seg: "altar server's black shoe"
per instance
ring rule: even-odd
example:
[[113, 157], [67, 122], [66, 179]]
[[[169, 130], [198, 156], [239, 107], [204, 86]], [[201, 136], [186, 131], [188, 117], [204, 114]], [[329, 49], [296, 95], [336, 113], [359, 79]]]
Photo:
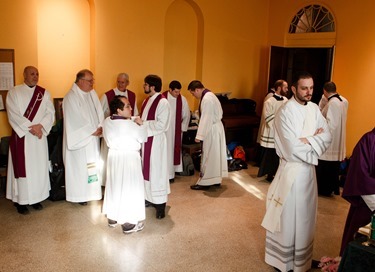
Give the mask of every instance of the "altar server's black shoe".
[[35, 210], [42, 210], [43, 208], [43, 207], [40, 203], [36, 203], [31, 205]]
[[146, 200], [145, 201], [145, 207], [152, 207], [154, 204]]
[[211, 187], [209, 186], [204, 186], [196, 184], [195, 185], [191, 185], [190, 188], [193, 190], [207, 190]]
[[14, 205], [17, 209], [17, 212], [23, 215], [29, 214], [29, 211], [26, 205], [21, 205], [17, 203], [14, 203]]
[[157, 219], [161, 219], [165, 217], [165, 211], [166, 203], [162, 203], [164, 204], [156, 204], [154, 205], [156, 209], [156, 217]]

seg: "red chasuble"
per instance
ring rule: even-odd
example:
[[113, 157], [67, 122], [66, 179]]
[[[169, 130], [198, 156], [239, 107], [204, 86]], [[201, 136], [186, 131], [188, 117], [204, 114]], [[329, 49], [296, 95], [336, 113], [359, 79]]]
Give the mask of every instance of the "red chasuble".
[[[132, 108], [131, 114], [133, 115], [134, 114], [135, 102], [135, 95], [132, 91], [128, 90], [127, 89], [128, 96], [129, 97], [127, 97]], [[112, 89], [108, 91], [105, 94], [107, 98], [108, 104], [112, 101], [115, 96], [115, 91]], [[112, 111], [110, 114], [111, 115], [113, 115]]]
[[[25, 145], [24, 143], [25, 137], [20, 138], [13, 129], [12, 134], [10, 140], [10, 147], [14, 173], [16, 179], [20, 178], [25, 178], [26, 176], [25, 157], [25, 153], [24, 149]], [[37, 85], [34, 91], [33, 95], [25, 112], [23, 116], [27, 118], [28, 120], [32, 122], [38, 110], [43, 99], [44, 93], [45, 93], [45, 89]]]
[[[153, 140], [153, 136], [149, 136], [147, 142], [144, 143], [143, 172], [144, 179], [148, 181], [150, 180], [150, 159]], [[158, 95], [153, 102], [148, 112], [147, 119], [145, 120], [155, 120], [155, 115], [158, 104], [163, 97], [163, 95]], [[141, 117], [145, 106], [147, 105], [149, 98], [147, 98], [143, 104], [141, 110]]]
[[[180, 164], [181, 156], [180, 157], [181, 151], [181, 144], [182, 140], [181, 136], [182, 116], [182, 101], [181, 94], [177, 97], [176, 110], [175, 127], [175, 131], [174, 136], [175, 134], [174, 145], [174, 165], [178, 165]], [[167, 98], [169, 94], [169, 91], [167, 91], [162, 94]]]

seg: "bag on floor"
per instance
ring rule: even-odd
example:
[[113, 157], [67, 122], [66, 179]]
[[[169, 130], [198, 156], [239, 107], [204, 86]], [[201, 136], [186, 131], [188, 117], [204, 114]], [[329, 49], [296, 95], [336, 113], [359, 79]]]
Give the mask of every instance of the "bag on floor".
[[192, 157], [188, 153], [184, 153], [186, 154], [183, 154], [182, 159], [183, 168], [183, 172], [179, 173], [179, 175], [184, 176], [190, 176], [194, 175], [194, 166]]
[[240, 159], [244, 161], [246, 161], [246, 155], [244, 150], [242, 146], [236, 146], [233, 152], [233, 158], [236, 159]]

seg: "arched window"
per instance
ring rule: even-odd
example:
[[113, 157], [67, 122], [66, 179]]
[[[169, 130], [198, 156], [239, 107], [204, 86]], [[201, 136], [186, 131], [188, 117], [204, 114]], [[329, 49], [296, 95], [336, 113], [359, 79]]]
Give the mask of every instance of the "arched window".
[[294, 17], [290, 24], [289, 31], [290, 34], [299, 33], [306, 33], [327, 32], [335, 32], [335, 24], [333, 15], [325, 7], [318, 5], [310, 5], [301, 9]]

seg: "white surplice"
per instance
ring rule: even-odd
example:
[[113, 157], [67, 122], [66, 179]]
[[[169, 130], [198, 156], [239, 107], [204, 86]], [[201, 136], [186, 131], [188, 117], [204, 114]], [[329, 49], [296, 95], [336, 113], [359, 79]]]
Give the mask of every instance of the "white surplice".
[[[167, 132], [168, 154], [169, 179], [173, 179], [175, 176], [175, 172], [183, 172], [182, 159], [182, 151], [180, 154], [180, 165], [174, 165], [174, 157], [175, 135], [177, 133], [179, 133], [182, 140], [182, 135], [184, 131], [187, 131], [190, 119], [190, 110], [187, 101], [185, 97], [181, 95], [182, 105], [182, 114], [181, 131], [176, 133], [176, 119], [177, 99], [170, 94], [168, 94], [167, 98], [170, 105], [171, 113], [170, 118], [170, 122], [169, 127]], [[182, 142], [181, 145], [182, 147]]]
[[[25, 163], [26, 177], [15, 179], [11, 152], [9, 149], [9, 154], [7, 178], [7, 190], [6, 197], [11, 200], [22, 205], [33, 204], [40, 202], [48, 198], [50, 189], [49, 170], [49, 163], [47, 137], [51, 129], [55, 119], [55, 110], [49, 92], [46, 90], [38, 110], [32, 122], [23, 116], [29, 104], [34, 92], [35, 87], [30, 88], [25, 84], [21, 84], [8, 91], [6, 102], [7, 113], [9, 122], [12, 128], [20, 138], [24, 137], [24, 141], [25, 147], [24, 151], [25, 155]], [[41, 140], [30, 133], [30, 125], [41, 124], [43, 127], [42, 131], [43, 133]]]
[[203, 141], [202, 148], [201, 170], [200, 177], [196, 184], [203, 186], [207, 186], [217, 184], [221, 184], [223, 177], [228, 177], [228, 169], [226, 147], [226, 141], [224, 128], [221, 119], [222, 119], [223, 111], [220, 103], [216, 95], [211, 92], [207, 92], [201, 101], [201, 114], [197, 132], [196, 139]]
[[[344, 97], [340, 95], [341, 101], [335, 97], [329, 98], [328, 103], [327, 101], [322, 110], [322, 115], [326, 118], [330, 131], [332, 135], [332, 140], [331, 144], [328, 148], [319, 159], [327, 161], [342, 161], [346, 156], [346, 126], [348, 105], [348, 101]], [[325, 104], [321, 102], [320, 105]]]
[[105, 119], [103, 126], [103, 136], [109, 148], [107, 163], [107, 178], [103, 206], [103, 213], [107, 215], [107, 218], [117, 221], [119, 224], [128, 223], [135, 224], [145, 219], [144, 183], [140, 153], [141, 144], [147, 140], [147, 132], [145, 126], [139, 126], [131, 120], [127, 120], [121, 119], [113, 120], [109, 117]]
[[[261, 143], [260, 142], [261, 134], [262, 136], [266, 124], [265, 123], [265, 117], [262, 109], [262, 112], [260, 122], [257, 138], [257, 143]], [[263, 105], [264, 107], [264, 103], [270, 98], [273, 97], [273, 96], [275, 92], [268, 92], [263, 101]]]
[[[100, 147], [100, 153], [102, 164], [102, 168], [100, 169], [101, 173], [101, 182], [102, 186], [106, 186], [106, 170], [108, 151], [108, 147], [105, 142], [103, 138]], [[110, 116], [110, 112], [109, 103], [106, 94], [103, 94], [100, 100], [104, 114], [104, 118]], [[118, 95], [128, 98], [128, 90], [123, 91], [125, 92], [120, 91], [117, 87], [111, 90], [115, 91], [114, 92], [116, 97]], [[137, 101], [135, 97], [135, 103], [134, 108], [132, 107], [134, 116], [138, 116], [138, 114]]]
[[264, 102], [262, 113], [263, 120], [264, 124], [263, 131], [260, 136], [260, 145], [267, 148], [274, 148], [274, 121], [276, 113], [281, 106], [286, 102], [289, 100], [286, 97], [277, 95], [278, 94], [273, 94], [275, 95], [283, 99], [284, 100], [278, 100], [272, 96]]
[[[316, 218], [317, 200], [317, 189], [315, 173], [315, 166], [318, 162], [318, 158], [328, 147], [331, 141], [331, 136], [328, 126], [317, 105], [310, 102], [305, 105], [301, 105], [293, 97], [280, 108], [275, 119], [275, 146], [277, 153], [281, 159], [280, 165], [273, 181], [268, 189], [266, 214], [261, 225], [267, 230], [266, 237], [266, 250], [265, 259], [267, 263], [283, 271], [306, 272], [311, 265]], [[300, 139], [305, 136], [311, 144], [304, 144]], [[323, 128], [323, 133], [313, 136], [318, 128]]]
[[[66, 194], [66, 200], [72, 202], [84, 202], [94, 200], [98, 200], [102, 199], [101, 186], [99, 146], [99, 137], [91, 135], [101, 126], [104, 117], [102, 107], [95, 91], [93, 90], [87, 93], [83, 91], [74, 83], [71, 89], [64, 98], [63, 103], [64, 123], [63, 156], [65, 168]], [[96, 176], [97, 180], [93, 179], [89, 180], [89, 176]], [[94, 168], [87, 168], [90, 163], [94, 164]]]
[[[155, 114], [155, 120], [147, 120], [147, 116], [150, 108], [156, 97], [160, 95], [160, 93], [156, 93], [150, 98], [145, 106], [141, 117], [144, 122], [143, 124], [147, 129], [148, 137], [153, 136], [153, 141], [150, 159], [150, 181], [145, 180], [145, 198], [150, 202], [156, 204], [162, 204], [167, 202], [170, 189], [168, 174], [168, 165], [167, 142], [166, 132], [168, 129], [170, 121], [170, 106], [166, 98], [162, 98], [159, 102]], [[144, 152], [144, 143], [141, 151]], [[144, 154], [142, 154], [143, 158]]]

